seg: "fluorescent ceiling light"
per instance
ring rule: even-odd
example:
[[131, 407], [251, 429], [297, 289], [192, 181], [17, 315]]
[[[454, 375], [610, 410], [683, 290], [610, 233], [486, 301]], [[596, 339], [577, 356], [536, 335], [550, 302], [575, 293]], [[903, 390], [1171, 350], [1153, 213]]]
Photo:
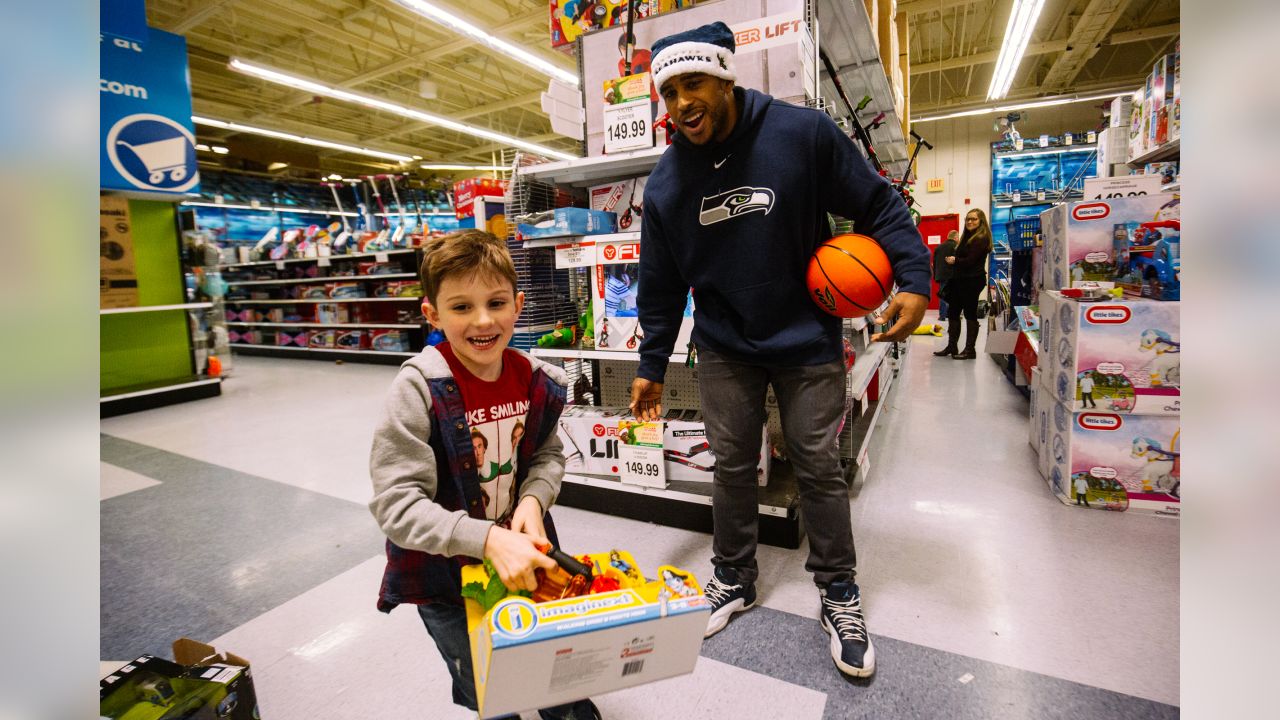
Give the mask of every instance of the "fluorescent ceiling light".
[[229, 149], [223, 146], [218, 146], [216, 145], [211, 148], [215, 154], [229, 154]]
[[508, 171], [512, 169], [508, 166], [490, 165], [445, 164], [422, 164], [420, 168], [426, 170], [453, 171]]
[[268, 165], [268, 171], [280, 170], [288, 167], [290, 163], [282, 162], [273, 162]]
[[991, 100], [998, 100], [1006, 95], [1022, 59], [1040, 13], [1044, 4], [1044, 0], [1014, 0], [1014, 5], [1010, 15], [1002, 45], [992, 78], [987, 98]]
[[1017, 110], [1051, 106], [1111, 98], [1131, 93], [1129, 89], [1122, 89], [1099, 94], [1080, 97], [1075, 95], [1037, 100], [1030, 100], [1025, 102], [1012, 104], [986, 107], [940, 115], [915, 118], [910, 119], [911, 123], [921, 123], [970, 116], [988, 114], [994, 112], [1007, 112]]
[[238, 59], [232, 59], [228, 65], [231, 69], [279, 84], [302, 90], [314, 94], [326, 96], [389, 112], [421, 122], [431, 124], [505, 145], [521, 148], [546, 157], [565, 160], [572, 159], [576, 156], [489, 130], [469, 125], [436, 115], [407, 107], [378, 98], [351, 92], [248, 63]]
[[577, 75], [561, 68], [535, 55], [493, 35], [463, 19], [424, 0], [396, 0], [400, 4], [431, 20], [530, 67], [551, 77], [577, 87], [579, 83]]
[[244, 125], [238, 123], [197, 116], [193, 116], [192, 121], [197, 124], [264, 136], [279, 139], [356, 154], [360, 154], [403, 163], [411, 162], [411, 157], [398, 154], [365, 148], [277, 131]]

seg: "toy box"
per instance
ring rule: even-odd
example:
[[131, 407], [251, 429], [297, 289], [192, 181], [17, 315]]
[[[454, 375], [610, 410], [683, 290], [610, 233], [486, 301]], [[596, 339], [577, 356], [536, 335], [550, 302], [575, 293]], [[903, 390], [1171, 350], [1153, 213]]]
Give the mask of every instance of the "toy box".
[[642, 213], [642, 204], [647, 176], [592, 187], [589, 192], [591, 209], [606, 212], [614, 212], [618, 216], [617, 226], [619, 232], [636, 232], [641, 229]]
[[410, 352], [408, 333], [402, 330], [390, 329], [383, 329], [379, 330], [371, 330], [368, 334], [368, 348], [375, 351], [394, 352]]
[[390, 281], [376, 285], [374, 289], [374, 297], [421, 297], [423, 294], [421, 282], [416, 280], [409, 280], [405, 281]]
[[[638, 291], [640, 242], [607, 242], [597, 244], [595, 272], [593, 282], [593, 308], [595, 349], [603, 351], [636, 352], [643, 337], [643, 332], [639, 324], [636, 298]], [[687, 302], [682, 322], [674, 347], [675, 352], [685, 351], [690, 341], [693, 324], [693, 305], [691, 295]]]
[[138, 282], [133, 247], [130, 210], [128, 200], [122, 197], [103, 195], [100, 199], [100, 309], [132, 307], [138, 305]]
[[553, 210], [522, 216], [517, 221], [517, 239], [526, 240], [539, 238], [578, 235], [606, 234], [615, 232], [617, 227], [617, 213], [577, 208], [558, 208]]
[[296, 288], [296, 298], [301, 299], [327, 299], [331, 296], [328, 293], [328, 284], [319, 284], [315, 285], [301, 285]]
[[479, 177], [455, 182], [453, 188], [454, 196], [455, 216], [459, 219], [473, 217], [475, 209], [472, 204], [477, 197], [494, 197], [500, 201], [508, 190], [508, 180]]
[[[625, 4], [622, 0], [549, 0], [551, 47], [569, 46], [584, 33], [620, 24], [625, 24], [627, 19]], [[692, 4], [694, 0], [643, 0], [635, 3], [637, 21]]]
[[[1132, 95], [1121, 95], [1116, 97], [1111, 101], [1109, 123], [1109, 127], [1119, 129], [1115, 136], [1127, 139], [1126, 130], [1129, 124], [1133, 103]], [[1099, 151], [1101, 151], [1102, 135], [1098, 136]]]
[[1136, 299], [1114, 302], [1081, 302], [1063, 297], [1057, 292], [1042, 291], [1040, 300], [1041, 318], [1041, 353], [1039, 363], [1042, 373], [1042, 382], [1054, 399], [1077, 411], [1092, 410], [1125, 414], [1176, 415], [1180, 414], [1180, 303]]
[[[620, 421], [631, 417], [629, 409], [624, 407], [572, 406], [566, 406], [561, 416], [558, 430], [566, 458], [566, 472], [618, 477], [621, 473], [618, 428]], [[665, 473], [668, 481], [712, 482], [715, 459], [709, 446], [701, 413], [696, 410], [669, 410], [664, 417], [663, 437]], [[759, 485], [766, 486], [769, 474], [770, 448], [766, 428], [762, 427], [760, 462], [758, 466]]]
[[[507, 596], [486, 613], [474, 599], [466, 600], [476, 694], [481, 719], [557, 705], [692, 672], [699, 656], [710, 607], [692, 575], [669, 566], [661, 566], [658, 579], [646, 582], [642, 576], [614, 591], [537, 602], [521, 596]], [[588, 556], [597, 574], [622, 578], [620, 565], [631, 569], [627, 577], [640, 576], [631, 554], [616, 550]], [[475, 565], [462, 568], [462, 584], [485, 583], [489, 577], [483, 566]]]
[[1068, 203], [1054, 206], [1040, 214], [1045, 265], [1043, 269], [1044, 287], [1051, 290], [1103, 282], [1113, 282], [1118, 271], [1115, 237], [1118, 226], [1132, 223], [1134, 227], [1142, 223], [1154, 220], [1166, 211], [1168, 197], [1155, 195]]
[[349, 303], [318, 303], [316, 306], [316, 321], [320, 323], [330, 324], [350, 322], [350, 316]]
[[1030, 400], [1029, 421], [1029, 441], [1037, 455], [1037, 469], [1042, 478], [1048, 479], [1049, 475], [1048, 451], [1049, 435], [1050, 411], [1054, 401], [1048, 396], [1047, 389], [1042, 385], [1040, 368], [1033, 368], [1029, 384]]
[[[673, 410], [666, 413], [663, 436], [665, 472], [668, 480], [711, 483], [714, 479], [715, 457], [708, 442], [704, 419], [700, 411], [686, 410]], [[771, 448], [766, 425], [762, 427], [760, 454], [757, 468], [758, 486], [767, 486], [770, 468]]]
[[1128, 144], [1127, 130], [1123, 127], [1113, 127], [1104, 128], [1098, 135], [1096, 169], [1098, 177], [1113, 177], [1114, 165], [1125, 163]]
[[1131, 159], [1146, 153], [1146, 140], [1147, 97], [1150, 89], [1145, 87], [1141, 90], [1142, 98], [1135, 96], [1130, 114], [1129, 133], [1128, 156]]
[[1144, 166], [1143, 175], [1152, 175], [1161, 177], [1161, 185], [1169, 185], [1178, 181], [1179, 173], [1179, 164], [1177, 161], [1165, 162], [1149, 163]]
[[1180, 516], [1180, 474], [1179, 419], [1175, 417], [1128, 415], [1096, 411], [1074, 412], [1063, 403], [1051, 402], [1049, 432], [1047, 481], [1052, 491], [1063, 503], [1107, 510], [1139, 512], [1174, 517]]
[[308, 347], [318, 349], [332, 349], [336, 348], [336, 343], [337, 331], [332, 329], [311, 331], [309, 339]]
[[280, 330], [275, 333], [275, 344], [279, 347], [299, 347], [303, 348], [310, 347], [311, 335], [310, 331], [300, 331], [296, 332], [285, 330]]
[[218, 653], [212, 646], [182, 637], [173, 643], [174, 661], [143, 655], [100, 680], [100, 717], [106, 720], [148, 720], [152, 718], [225, 718], [229, 720], [258, 720], [259, 710], [249, 662], [231, 653]]
[[365, 330], [361, 329], [353, 330], [335, 330], [334, 347], [338, 349], [349, 350], [358, 350], [367, 349], [366, 336]]
[[1161, 194], [1152, 198], [1163, 201], [1153, 218], [1141, 221], [1116, 222], [1113, 227], [1113, 253], [1116, 259], [1116, 274], [1113, 281], [1128, 295], [1161, 300], [1176, 301], [1180, 299], [1180, 200], [1177, 195]]
[[335, 299], [362, 298], [367, 297], [366, 291], [363, 285], [357, 282], [339, 282], [335, 283], [329, 283], [324, 286], [328, 298]]

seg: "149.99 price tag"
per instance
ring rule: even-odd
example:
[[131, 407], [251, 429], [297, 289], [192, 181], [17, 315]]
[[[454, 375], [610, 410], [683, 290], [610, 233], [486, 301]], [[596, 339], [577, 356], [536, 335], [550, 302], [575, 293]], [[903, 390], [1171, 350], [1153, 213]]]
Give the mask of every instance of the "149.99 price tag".
[[656, 488], [665, 488], [667, 483], [663, 458], [663, 424], [659, 422], [647, 423], [635, 421], [624, 421], [619, 424], [619, 441], [620, 478], [622, 482]]
[[650, 92], [651, 83], [648, 72], [605, 81], [606, 103], [603, 108], [603, 118], [606, 154], [652, 147], [654, 143], [651, 124], [653, 109]]

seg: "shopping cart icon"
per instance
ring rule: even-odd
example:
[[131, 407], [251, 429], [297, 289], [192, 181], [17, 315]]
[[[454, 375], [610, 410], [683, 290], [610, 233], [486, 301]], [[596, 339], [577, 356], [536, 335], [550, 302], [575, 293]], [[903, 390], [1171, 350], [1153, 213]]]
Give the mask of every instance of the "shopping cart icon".
[[179, 136], [171, 138], [134, 145], [122, 140], [117, 140], [116, 143], [129, 149], [140, 159], [149, 174], [149, 182], [154, 185], [163, 182], [167, 172], [171, 181], [178, 182], [187, 177], [186, 155], [188, 144], [187, 138]]

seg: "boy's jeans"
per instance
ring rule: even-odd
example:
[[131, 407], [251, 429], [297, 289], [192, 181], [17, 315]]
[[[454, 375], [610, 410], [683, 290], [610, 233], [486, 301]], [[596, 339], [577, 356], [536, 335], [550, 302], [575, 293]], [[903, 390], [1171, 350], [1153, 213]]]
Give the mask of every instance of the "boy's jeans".
[[[419, 614], [447, 665], [452, 678], [453, 702], [474, 711], [478, 708], [472, 669], [472, 662], [465, 609], [459, 607], [442, 604], [417, 605]], [[538, 710], [542, 720], [594, 720], [597, 716], [594, 704], [587, 700], [581, 700], [574, 703]], [[513, 718], [519, 720], [516, 714], [499, 719]]]

